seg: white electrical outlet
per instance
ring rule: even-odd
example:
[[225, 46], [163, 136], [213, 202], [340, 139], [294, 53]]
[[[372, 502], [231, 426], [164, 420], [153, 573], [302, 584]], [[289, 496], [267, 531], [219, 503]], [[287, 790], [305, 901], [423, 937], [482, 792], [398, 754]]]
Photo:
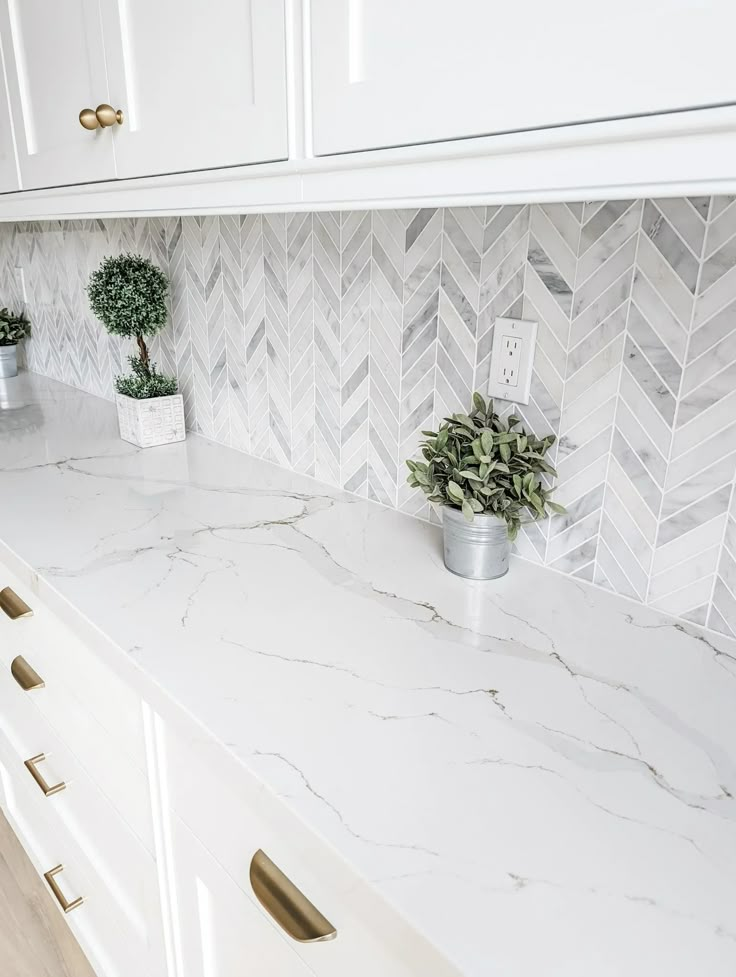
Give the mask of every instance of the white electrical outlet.
[[496, 318], [494, 328], [494, 338], [491, 356], [490, 377], [488, 392], [490, 397], [528, 405], [530, 397], [530, 389], [537, 330], [537, 322], [529, 320], [518, 320], [507, 318]]

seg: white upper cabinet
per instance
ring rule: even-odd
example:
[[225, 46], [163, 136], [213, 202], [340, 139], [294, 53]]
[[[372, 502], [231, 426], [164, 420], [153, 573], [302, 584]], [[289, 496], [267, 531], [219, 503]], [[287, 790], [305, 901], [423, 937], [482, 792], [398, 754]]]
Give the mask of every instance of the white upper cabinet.
[[113, 126], [118, 178], [194, 170], [282, 159], [287, 156], [286, 81], [284, 3], [280, 0], [100, 0], [110, 83], [111, 104], [125, 113], [122, 126]]
[[2, 41], [2, 35], [0, 35], [0, 193], [19, 189], [20, 184], [17, 166], [12, 124], [8, 97], [9, 97], [4, 69], [4, 61]]
[[109, 179], [115, 176], [113, 145], [107, 129], [87, 130], [80, 125], [79, 112], [109, 101], [98, 2], [92, 0], [0, 0], [0, 28], [23, 188], [27, 189]]
[[627, 0], [604, 4], [581, 0], [521, 0], [509, 3], [482, 0], [311, 0], [312, 105], [315, 153], [319, 155], [467, 137], [736, 102], [736, 81], [732, 50], [736, 13], [732, 0], [671, 0], [666, 4]]

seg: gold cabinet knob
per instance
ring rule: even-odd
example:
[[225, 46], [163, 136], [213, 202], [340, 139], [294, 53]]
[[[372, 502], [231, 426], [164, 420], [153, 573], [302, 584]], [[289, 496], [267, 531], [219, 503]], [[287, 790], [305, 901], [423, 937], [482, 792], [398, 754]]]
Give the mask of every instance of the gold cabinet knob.
[[95, 113], [98, 123], [103, 128], [112, 126], [116, 124], [122, 125], [123, 121], [123, 114], [122, 110], [116, 110], [110, 105], [104, 103], [97, 106]]
[[79, 122], [86, 129], [92, 131], [99, 127], [103, 128], [112, 126], [116, 124], [122, 125], [124, 118], [122, 110], [116, 110], [111, 106], [103, 102], [94, 109], [86, 108], [81, 111], [79, 115]]
[[88, 108], [84, 108], [79, 114], [79, 121], [82, 126], [83, 127], [88, 130], [93, 130], [97, 128], [99, 124], [95, 110]]

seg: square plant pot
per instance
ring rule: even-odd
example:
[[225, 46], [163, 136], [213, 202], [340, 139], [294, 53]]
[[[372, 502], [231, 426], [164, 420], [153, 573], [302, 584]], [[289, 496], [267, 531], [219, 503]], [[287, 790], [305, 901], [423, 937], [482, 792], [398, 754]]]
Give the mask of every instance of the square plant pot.
[[178, 442], [185, 439], [185, 429], [183, 399], [181, 394], [145, 399], [137, 399], [118, 394], [116, 398], [120, 436], [124, 440], [140, 447], [150, 447]]

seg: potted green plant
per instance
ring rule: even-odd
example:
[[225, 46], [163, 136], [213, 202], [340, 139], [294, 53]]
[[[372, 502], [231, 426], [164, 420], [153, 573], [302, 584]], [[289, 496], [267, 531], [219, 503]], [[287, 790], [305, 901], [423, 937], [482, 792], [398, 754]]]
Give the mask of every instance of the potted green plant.
[[143, 448], [183, 440], [185, 436], [183, 402], [176, 379], [161, 374], [150, 359], [145, 337], [155, 335], [165, 327], [168, 314], [167, 303], [168, 281], [162, 271], [149, 260], [139, 255], [124, 254], [105, 258], [98, 269], [92, 273], [87, 289], [91, 310], [111, 334], [135, 339], [138, 353], [128, 358], [132, 373], [115, 378], [116, 398], [120, 437]]
[[550, 500], [551, 489], [544, 484], [544, 475], [555, 477], [557, 473], [544, 457], [556, 438], [551, 434], [538, 440], [520, 427], [520, 419], [512, 414], [506, 422], [494, 412], [492, 400], [487, 405], [480, 393], [474, 393], [472, 412], [454, 414], [443, 422], [438, 431], [424, 431], [425, 440], [421, 442], [422, 461], [408, 460], [409, 484], [422, 490], [431, 502], [441, 507], [443, 518], [445, 566], [455, 574], [474, 579], [494, 579], [508, 572], [510, 544], [516, 537], [523, 522], [545, 518], [550, 512], [563, 513], [564, 508]]
[[0, 310], [0, 378], [9, 378], [17, 376], [17, 347], [19, 342], [29, 334], [29, 322], [23, 315], [17, 315], [11, 312], [6, 307]]

